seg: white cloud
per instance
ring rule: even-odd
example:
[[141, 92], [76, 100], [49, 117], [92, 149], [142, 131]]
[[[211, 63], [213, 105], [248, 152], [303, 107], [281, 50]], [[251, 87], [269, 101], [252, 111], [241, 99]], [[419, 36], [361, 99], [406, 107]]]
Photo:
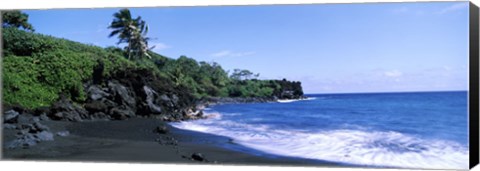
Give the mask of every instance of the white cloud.
[[211, 54], [211, 56], [216, 57], [222, 57], [227, 56], [232, 53], [229, 51], [221, 51], [219, 52], [218, 52]]
[[247, 56], [255, 54], [255, 52], [233, 52], [228, 50], [224, 50], [219, 52], [214, 53], [213, 52], [210, 56], [218, 58], [223, 57], [238, 57]]
[[460, 3], [457, 3], [447, 7], [443, 9], [438, 13], [443, 14], [447, 13], [461, 10], [465, 9], [469, 6], [468, 2], [464, 2]]
[[153, 43], [154, 48], [152, 50], [156, 52], [157, 52], [167, 49], [171, 48], [172, 47], [164, 43], [159, 42], [157, 43]]
[[463, 2], [459, 3], [455, 3], [449, 6], [447, 6], [438, 10], [439, 11], [432, 11], [430, 12], [426, 11], [423, 9], [408, 7], [402, 7], [396, 8], [391, 10], [391, 13], [396, 14], [405, 14], [424, 15], [425, 13], [440, 14], [444, 14], [467, 9], [469, 5], [468, 2]]
[[424, 15], [425, 13], [425, 11], [420, 9], [411, 8], [403, 7], [399, 7], [401, 8], [396, 8], [392, 10], [391, 9], [391, 13], [396, 14], [407, 14], [420, 15]]
[[388, 71], [384, 72], [384, 73], [383, 75], [387, 77], [399, 77], [403, 75], [403, 73], [397, 70], [391, 70], [393, 71]]
[[392, 10], [393, 13], [406, 13], [410, 11], [409, 8], [405, 7], [400, 7], [402, 8], [397, 8]]

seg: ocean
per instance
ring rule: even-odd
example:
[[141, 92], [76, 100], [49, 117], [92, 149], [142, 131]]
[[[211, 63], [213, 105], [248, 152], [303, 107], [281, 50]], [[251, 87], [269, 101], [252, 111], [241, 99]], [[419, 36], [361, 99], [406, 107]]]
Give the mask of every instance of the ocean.
[[205, 114], [212, 116], [208, 119], [171, 123], [174, 127], [213, 134], [231, 138], [233, 143], [268, 154], [291, 157], [336, 162], [347, 165], [357, 165], [371, 167], [423, 168], [432, 169], [468, 169], [468, 96], [465, 90], [455, 92], [426, 92], [404, 93], [369, 93], [347, 94], [317, 94], [305, 95], [309, 98], [304, 100], [269, 103], [231, 104], [216, 105], [205, 110]]

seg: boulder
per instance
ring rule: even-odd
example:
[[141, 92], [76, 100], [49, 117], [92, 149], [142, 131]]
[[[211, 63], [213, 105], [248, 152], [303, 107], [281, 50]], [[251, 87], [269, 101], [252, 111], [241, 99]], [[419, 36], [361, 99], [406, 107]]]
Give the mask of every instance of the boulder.
[[164, 94], [160, 96], [156, 99], [155, 103], [156, 102], [158, 104], [163, 104], [163, 105], [168, 107], [170, 108], [174, 108], [175, 106], [175, 104], [174, 104], [172, 99], [165, 94]]
[[107, 120], [109, 119], [109, 116], [102, 112], [96, 112], [90, 115], [90, 119], [94, 119]]
[[4, 123], [3, 126], [4, 129], [17, 129], [17, 126], [14, 124]]
[[25, 124], [32, 123], [34, 122], [33, 118], [34, 117], [28, 114], [24, 113], [20, 115], [17, 118], [17, 123], [21, 124]]
[[56, 135], [58, 136], [65, 137], [70, 135], [70, 132], [68, 131], [59, 131], [61, 132], [57, 132]]
[[58, 112], [54, 114], [52, 119], [57, 120], [62, 120], [78, 122], [79, 121], [83, 121], [79, 114], [77, 112], [73, 111], [68, 111], [64, 112]]
[[33, 122], [39, 122], [41, 120], [40, 117], [32, 117], [31, 120]]
[[51, 108], [51, 113], [49, 114], [50, 118], [56, 120], [77, 121], [82, 121], [82, 118], [89, 118], [88, 113], [85, 109], [80, 106], [74, 104], [69, 100], [65, 98], [62, 98], [62, 99], [54, 103]]
[[136, 106], [136, 102], [134, 97], [132, 96], [135, 94], [130, 91], [124, 86], [116, 82], [110, 81], [109, 80], [108, 85], [109, 89], [111, 90], [112, 94], [114, 97], [114, 101], [118, 103], [126, 105], [130, 107], [134, 107]]
[[159, 99], [163, 101], [171, 101], [171, 99], [166, 95], [164, 94], [160, 96]]
[[119, 107], [115, 107], [110, 110], [109, 115], [114, 119], [118, 120], [122, 120], [135, 116], [135, 114], [132, 110], [128, 109], [122, 109]]
[[157, 126], [155, 130], [156, 133], [165, 134], [169, 132], [167, 126], [165, 125], [159, 125], [161, 126]]
[[9, 110], [5, 112], [4, 111], [3, 120], [4, 118], [4, 123], [16, 123], [17, 121], [18, 116], [20, 115], [17, 111], [13, 110]]
[[117, 103], [114, 102], [114, 101], [106, 99], [102, 99], [101, 102], [102, 103], [107, 106], [108, 109], [110, 109], [116, 106], [118, 106]]
[[36, 122], [32, 124], [21, 124], [18, 128], [22, 130], [22, 132], [29, 133], [36, 133], [44, 131], [48, 131], [50, 130], [49, 127], [46, 126], [38, 122]]
[[86, 103], [84, 106], [87, 111], [91, 113], [100, 112], [106, 112], [108, 110], [108, 106], [104, 103], [101, 101], [93, 101], [89, 103]]
[[16, 134], [17, 138], [11, 142], [7, 143], [7, 148], [16, 148], [18, 147], [27, 148], [36, 144], [41, 141], [53, 141], [53, 133], [50, 132], [48, 127], [38, 122], [36, 122], [32, 124], [23, 124], [16, 128], [21, 130]]
[[203, 154], [201, 153], [193, 153], [191, 156], [192, 159], [198, 161], [206, 161], [206, 160]]
[[150, 113], [157, 114], [161, 113], [162, 111], [161, 107], [155, 104], [154, 101], [155, 97], [157, 93], [149, 87], [147, 86], [143, 86], [144, 91], [146, 95], [146, 100], [149, 110]]
[[49, 127], [46, 127], [48, 126], [42, 124], [38, 122], [34, 122], [36, 123], [33, 123], [33, 128], [39, 132], [44, 131], [50, 131]]
[[20, 147], [23, 148], [28, 148], [28, 147], [36, 145], [38, 141], [37, 142], [37, 138], [32, 134], [28, 133], [27, 134], [23, 134], [18, 136], [17, 139], [16, 139], [12, 141], [7, 144], [7, 148], [12, 149]]
[[36, 134], [34, 134], [35, 137], [37, 141], [52, 141], [54, 140], [53, 133], [52, 133], [48, 131], [42, 131]]
[[87, 88], [87, 94], [88, 98], [94, 101], [99, 100], [103, 98], [106, 98], [110, 96], [110, 94], [106, 92], [96, 85], [92, 85]]
[[50, 120], [47, 115], [47, 114], [44, 113], [39, 116], [40, 120], [45, 121], [46, 121]]

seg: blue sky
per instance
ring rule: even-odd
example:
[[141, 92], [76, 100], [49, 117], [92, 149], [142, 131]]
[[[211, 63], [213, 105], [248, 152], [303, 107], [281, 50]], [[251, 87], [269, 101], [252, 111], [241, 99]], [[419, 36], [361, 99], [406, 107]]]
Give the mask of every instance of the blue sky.
[[[257, 6], [185, 7], [135, 8], [130, 9], [134, 17], [140, 15], [146, 21], [150, 28], [148, 36], [154, 38], [149, 44], [157, 46], [153, 51], [174, 58], [184, 55], [201, 61], [218, 62], [228, 71], [237, 68], [248, 69], [259, 74], [262, 79], [285, 79], [301, 81], [306, 93], [388, 92], [418, 91], [468, 90], [468, 2], [437, 2], [435, 3], [390, 3], [344, 4], [293, 5]], [[103, 9], [28, 10], [24, 11], [30, 15], [30, 20], [37, 32], [104, 47], [115, 45], [117, 38], [107, 38], [109, 31], [106, 26], [113, 20], [112, 14], [120, 10], [115, 8]]]

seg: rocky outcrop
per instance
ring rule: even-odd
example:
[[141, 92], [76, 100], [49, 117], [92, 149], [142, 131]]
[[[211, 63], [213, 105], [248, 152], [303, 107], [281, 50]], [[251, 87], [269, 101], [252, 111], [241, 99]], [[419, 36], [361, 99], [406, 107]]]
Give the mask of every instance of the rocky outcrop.
[[[6, 142], [5, 147], [10, 149], [17, 148], [28, 148], [37, 144], [44, 141], [54, 141], [54, 135], [51, 131], [49, 127], [41, 123], [40, 116], [36, 116], [27, 112], [29, 111], [18, 111], [11, 109], [4, 113], [8, 113], [4, 117], [4, 129], [13, 129], [17, 130], [16, 138], [10, 142]], [[12, 116], [16, 116], [14, 120]]]
[[25, 124], [20, 127], [22, 129], [16, 134], [17, 138], [11, 142], [7, 143], [7, 148], [27, 148], [31, 146], [33, 146], [40, 142], [45, 141], [53, 141], [54, 139], [54, 135], [49, 130], [49, 128], [36, 122], [37, 123], [31, 124]]
[[12, 123], [16, 122], [19, 115], [19, 113], [17, 111], [13, 110], [9, 110], [5, 112], [4, 111], [3, 118], [4, 123]]
[[85, 120], [121, 120], [136, 117], [148, 117], [155, 118], [167, 121], [176, 121], [202, 118], [203, 113], [195, 108], [196, 102], [192, 96], [184, 91], [180, 88], [175, 88], [167, 82], [163, 82], [161, 78], [157, 78], [148, 71], [140, 69], [131, 69], [133, 70], [115, 73], [108, 78], [96, 77], [97, 81], [84, 84], [86, 99], [82, 104], [76, 104], [66, 99], [61, 99], [53, 105], [47, 110], [43, 111], [50, 118], [54, 120], [80, 121]]
[[285, 79], [281, 80], [274, 80], [280, 87], [279, 89], [275, 89], [273, 93], [273, 96], [280, 99], [299, 99], [304, 98], [304, 95], [303, 90], [301, 84], [301, 82], [297, 81], [289, 81]]
[[53, 104], [51, 108], [48, 116], [52, 119], [55, 120], [78, 121], [82, 121], [83, 119], [88, 118], [89, 114], [83, 107], [77, 104], [75, 104], [70, 100], [64, 97], [60, 99], [60, 100]]
[[201, 104], [207, 105], [224, 104], [232, 104], [251, 103], [259, 103], [276, 102], [277, 98], [273, 97], [228, 97], [206, 97], [208, 98], [203, 98]]
[[[143, 86], [143, 89], [146, 95], [146, 102], [150, 113], [157, 114], [161, 113], [162, 111], [161, 107], [156, 104], [157, 103], [161, 103], [163, 99], [167, 99], [169, 98], [165, 95], [163, 95], [159, 98], [157, 94], [154, 90], [147, 86]], [[156, 99], [160, 99], [160, 101], [158, 100], [154, 100]], [[170, 104], [170, 106], [173, 106], [173, 104]]]
[[109, 81], [108, 83], [108, 87], [111, 94], [113, 98], [111, 99], [119, 105], [129, 107], [133, 109], [131, 110], [135, 110], [136, 104], [135, 97], [134, 99], [135, 93], [134, 94], [133, 90], [129, 89], [123, 85], [114, 80], [115, 81]]
[[[293, 82], [285, 80], [271, 80], [272, 85], [277, 85], [271, 97], [210, 97], [198, 100], [184, 87], [172, 85], [171, 80], [155, 75], [150, 71], [145, 69], [131, 68], [115, 72], [106, 77], [100, 75], [103, 70], [100, 65], [94, 72], [95, 79], [84, 84], [84, 88], [86, 96], [85, 101], [78, 101], [74, 102], [67, 97], [62, 97], [50, 107], [35, 109], [34, 114], [41, 116], [37, 119], [44, 120], [48, 119], [57, 120], [72, 121], [95, 120], [122, 120], [134, 117], [146, 117], [155, 118], [166, 121], [177, 121], [204, 118], [202, 110], [198, 106], [215, 104], [234, 103], [255, 103], [274, 102], [280, 99], [298, 99], [303, 98], [303, 93], [300, 82]], [[4, 119], [5, 123], [14, 122], [23, 118], [19, 114], [11, 111], [6, 111]]]
[[102, 89], [98, 86], [95, 85], [97, 84], [94, 84], [90, 86], [86, 89], [87, 95], [88, 93], [88, 98], [92, 100], [99, 100], [103, 98], [106, 98], [111, 95], [107, 93], [104, 91], [108, 91], [106, 89]]

